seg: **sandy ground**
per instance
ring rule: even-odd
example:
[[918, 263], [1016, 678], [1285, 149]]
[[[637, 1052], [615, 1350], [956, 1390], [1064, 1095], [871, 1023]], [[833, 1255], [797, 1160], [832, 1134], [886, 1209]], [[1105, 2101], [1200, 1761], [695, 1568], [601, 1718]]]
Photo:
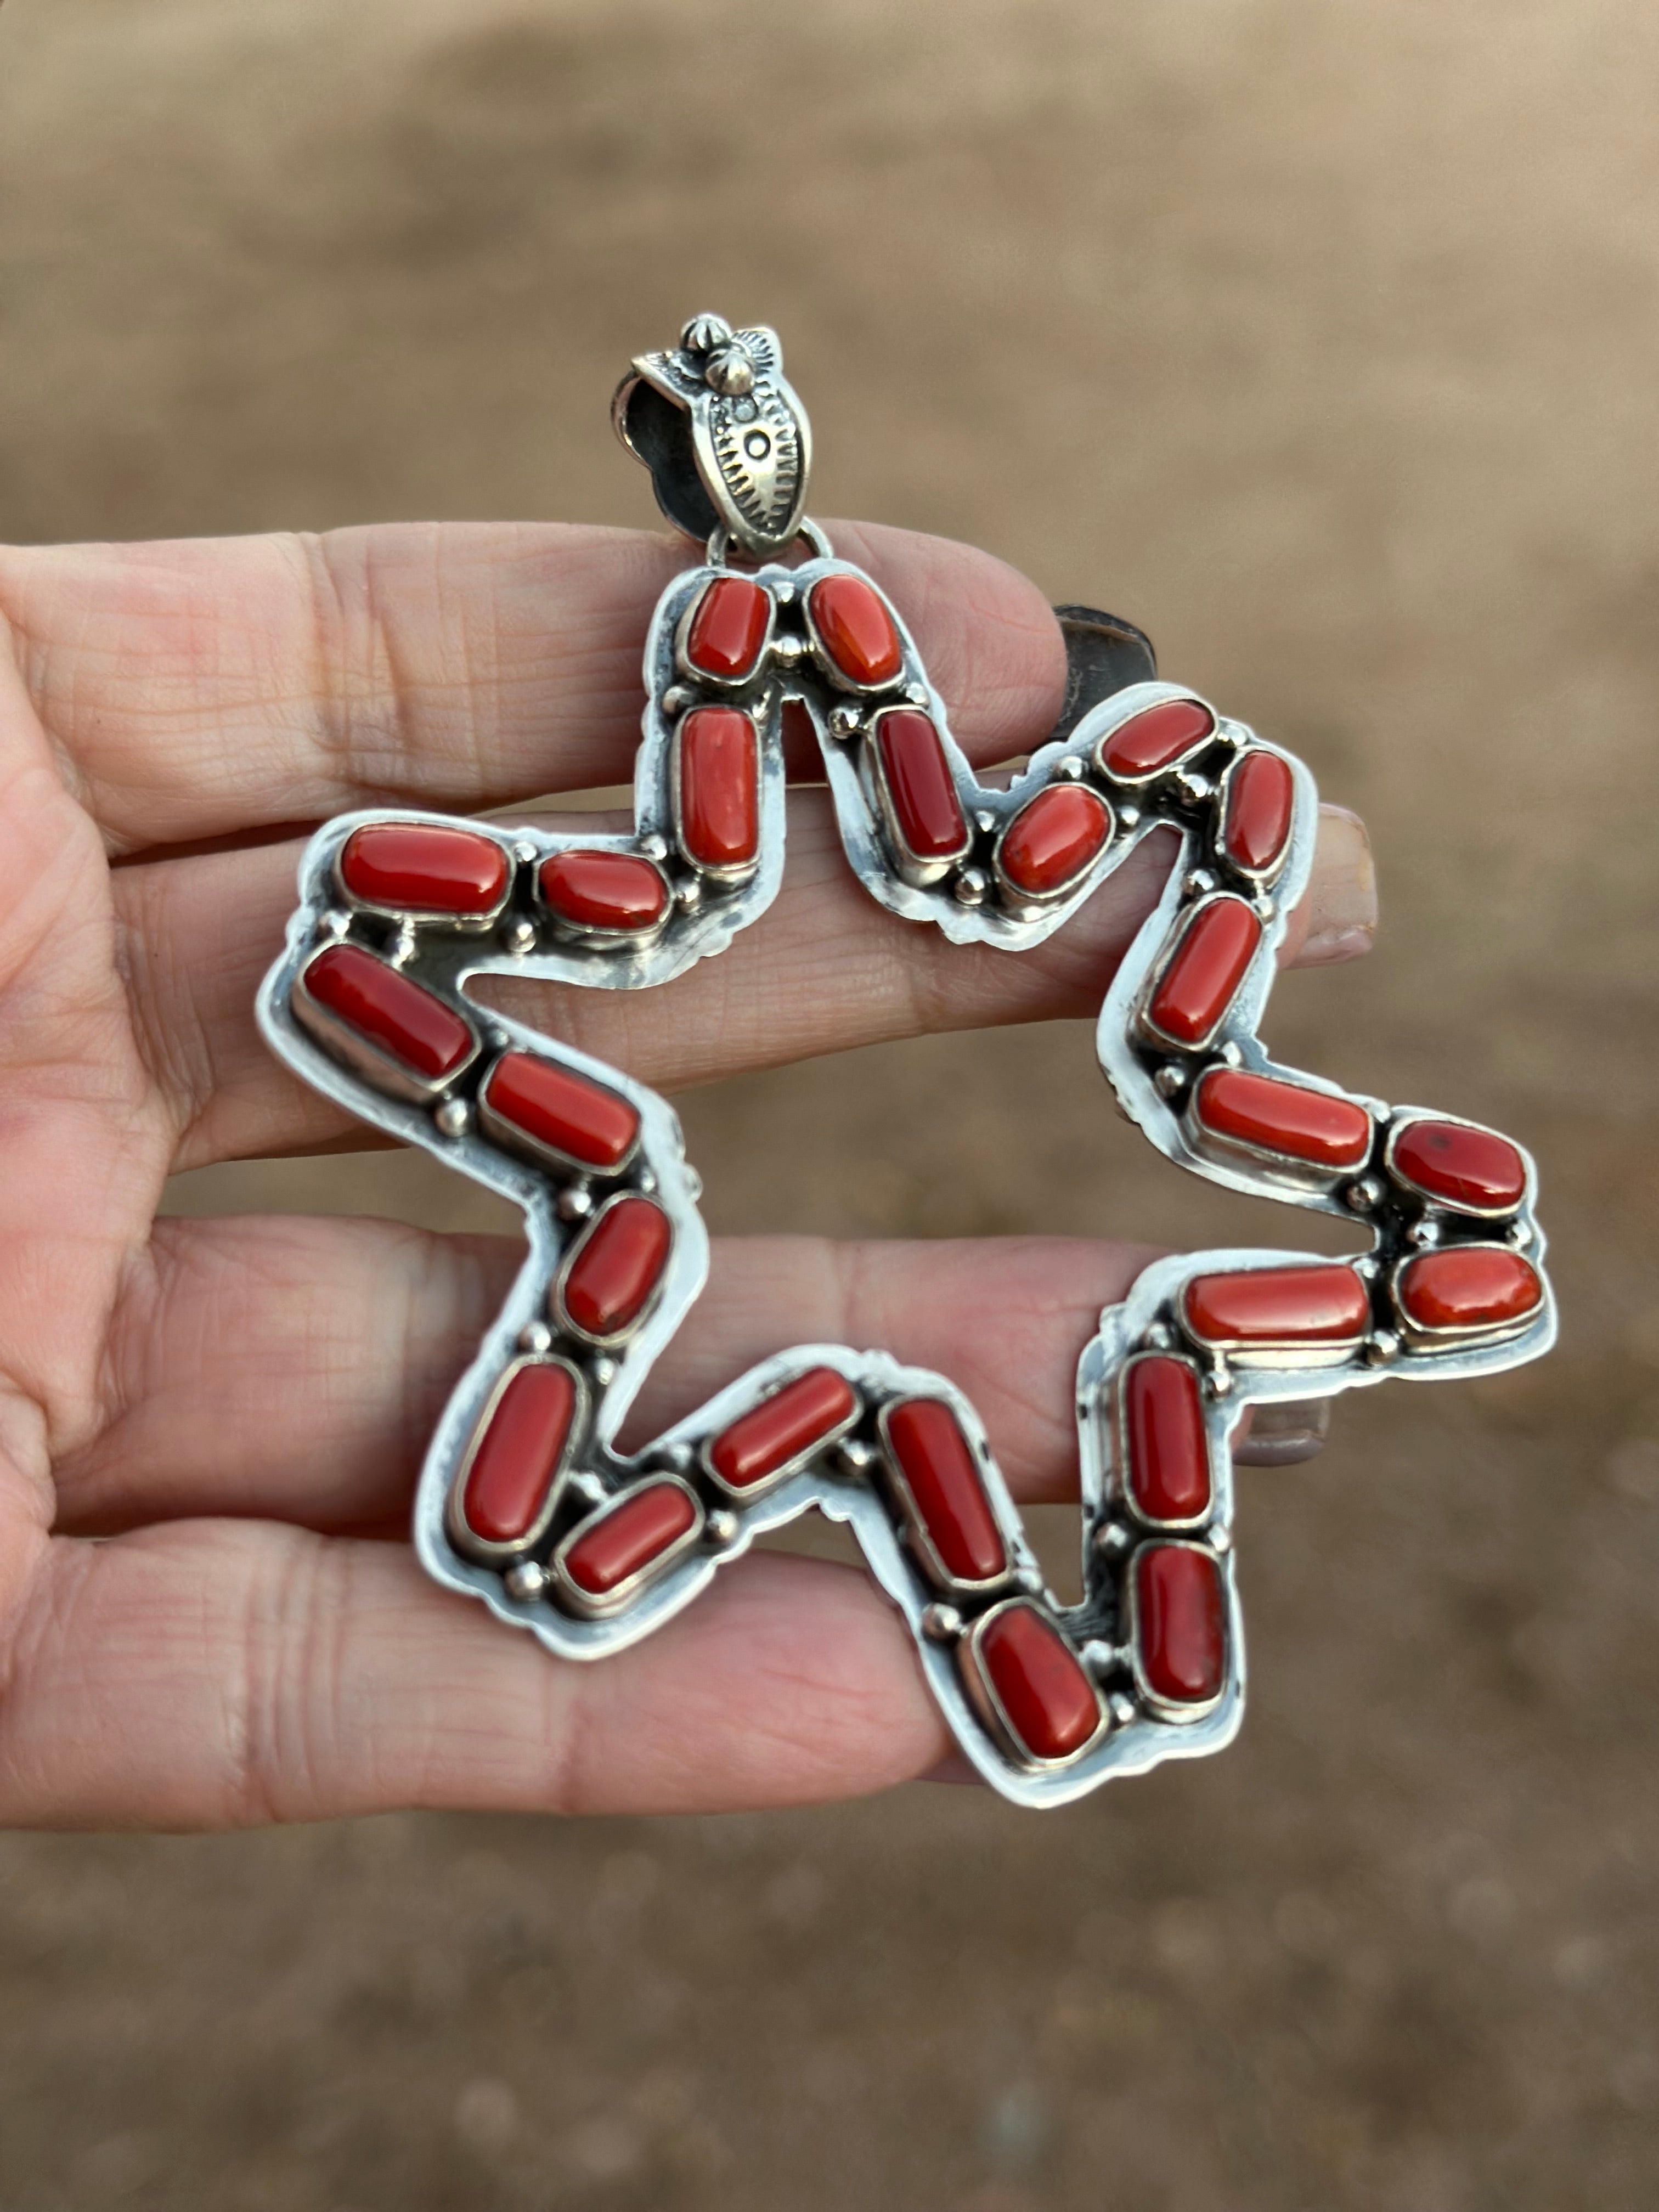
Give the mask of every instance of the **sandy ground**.
[[[1038, 1820], [971, 1791], [921, 1787], [837, 1812], [609, 1825], [409, 1817], [250, 1838], [0, 1840], [0, 2206], [5, 2211], [437, 2212], [437, 2209], [957, 2207], [957, 2212], [1633, 2212], [1657, 2197], [1659, 1283], [1653, 1256], [1655, 499], [1656, 18], [1639, 0], [1187, 0], [1163, 9], [955, 0], [787, 7], [161, 0], [11, 0], [0, 21], [0, 530], [23, 540], [260, 529], [413, 514], [649, 520], [647, 484], [608, 439], [604, 409], [619, 364], [704, 304], [780, 325], [821, 441], [817, 506], [975, 538], [1025, 566], [1053, 595], [1117, 606], [1158, 637], [1165, 665], [1297, 750], [1376, 831], [1387, 927], [1368, 970], [1282, 985], [1270, 1034], [1290, 1061], [1493, 1121], [1538, 1150], [1566, 1327], [1558, 1357], [1512, 1379], [1345, 1405], [1324, 1463], [1248, 1480], [1241, 1532], [1254, 1681], [1239, 1746]], [[1106, 1110], [1081, 1026], [881, 1049], [684, 1097], [714, 1226], [925, 1233], [1075, 1228], [1199, 1242], [1300, 1238], [1301, 1225], [1177, 1176]], [[177, 1189], [179, 1208], [367, 1207], [456, 1224], [477, 1208], [417, 1162], [211, 1170]]]

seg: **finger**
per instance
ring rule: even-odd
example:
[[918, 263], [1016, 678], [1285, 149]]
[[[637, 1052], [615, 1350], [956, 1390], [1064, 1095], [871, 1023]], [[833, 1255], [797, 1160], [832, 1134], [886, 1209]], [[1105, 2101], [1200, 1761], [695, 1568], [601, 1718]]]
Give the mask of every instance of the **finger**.
[[[301, 537], [0, 550], [0, 605], [40, 719], [115, 853], [195, 841], [387, 800], [467, 810], [626, 780], [638, 739], [643, 642], [654, 600], [689, 558], [684, 543], [642, 533], [571, 526], [402, 524]], [[1065, 658], [1057, 622], [1033, 584], [976, 550], [878, 526], [836, 524], [840, 550], [867, 568], [902, 609], [969, 752], [992, 760], [1030, 749], [1052, 725], [1064, 692]]]
[[404, 1549], [243, 1522], [191, 1522], [94, 1544], [57, 1539], [9, 1642], [7, 1698], [0, 1707], [0, 1820], [10, 1825], [218, 1827], [422, 1807], [574, 1813], [711, 1810], [811, 1802], [866, 1792], [927, 1771], [947, 1741], [900, 1620], [861, 1572], [820, 1561], [762, 1555], [738, 1563], [679, 1618], [640, 1645], [592, 1665], [562, 1662], [472, 1603], [430, 1584]]
[[[720, 957], [647, 994], [517, 984], [504, 1005], [536, 1027], [668, 1090], [850, 1047], [924, 1032], [1095, 1014], [1115, 963], [1156, 902], [1174, 850], [1173, 838], [1148, 839], [1068, 924], [1044, 944], [1016, 956], [984, 946], [951, 946], [937, 933], [897, 923], [869, 897], [848, 868], [824, 795], [792, 793], [786, 884], [771, 911]], [[362, 1127], [276, 1065], [254, 1024], [253, 1000], [291, 908], [296, 848], [276, 847], [118, 870], [117, 908], [136, 1027], [180, 1131], [175, 1167], [320, 1147]], [[1363, 824], [1344, 810], [1322, 814], [1313, 880], [1289, 940], [1299, 958], [1348, 958], [1368, 945], [1376, 918], [1375, 879]]]
[[[405, 1524], [413, 1484], [438, 1413], [503, 1300], [523, 1253], [512, 1240], [442, 1237], [388, 1222], [280, 1217], [159, 1221], [144, 1263], [131, 1269], [109, 1333], [102, 1425], [96, 1441], [57, 1468], [59, 1530], [100, 1533], [163, 1519], [227, 1514], [290, 1521], [326, 1532]], [[645, 1441], [772, 1352], [806, 1341], [875, 1346], [957, 1381], [975, 1403], [1017, 1497], [1032, 1499], [1076, 1496], [1075, 1363], [1104, 1305], [1120, 1300], [1152, 1255], [1146, 1249], [1078, 1239], [838, 1243], [816, 1237], [720, 1240], [709, 1286], [654, 1370], [623, 1442]]]

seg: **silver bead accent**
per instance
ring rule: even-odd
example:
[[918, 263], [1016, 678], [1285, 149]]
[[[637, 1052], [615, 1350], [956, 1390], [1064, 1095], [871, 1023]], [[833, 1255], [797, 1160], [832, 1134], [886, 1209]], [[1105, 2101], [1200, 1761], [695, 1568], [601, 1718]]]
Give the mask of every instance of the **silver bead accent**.
[[1098, 1681], [1116, 1672], [1123, 1662], [1125, 1655], [1115, 1646], [1103, 1639], [1091, 1638], [1081, 1646], [1078, 1656], [1084, 1668]]
[[331, 909], [322, 914], [318, 925], [319, 933], [339, 939], [345, 937], [349, 932], [352, 918], [349, 913], [338, 909]]
[[1127, 1727], [1138, 1718], [1138, 1710], [1133, 1699], [1122, 1692], [1112, 1693], [1108, 1701], [1108, 1709], [1113, 1725], [1121, 1728]]
[[1204, 775], [1182, 769], [1175, 770], [1170, 780], [1176, 793], [1188, 802], [1196, 804], [1206, 799], [1212, 795], [1214, 787], [1211, 780]]
[[1368, 1340], [1364, 1348], [1364, 1357], [1368, 1364], [1381, 1365], [1390, 1364], [1400, 1356], [1401, 1347], [1399, 1337], [1392, 1331], [1378, 1330]]
[[1153, 1075], [1153, 1085], [1159, 1095], [1167, 1101], [1174, 1098], [1184, 1086], [1185, 1073], [1177, 1063], [1169, 1062], [1158, 1067]]
[[1166, 1351], [1171, 1347], [1173, 1341], [1172, 1332], [1167, 1324], [1161, 1321], [1154, 1321], [1143, 1333], [1141, 1342], [1150, 1350]]
[[708, 1513], [705, 1524], [706, 1540], [715, 1548], [726, 1548], [734, 1542], [739, 1532], [739, 1523], [736, 1514], [724, 1508]]
[[966, 867], [957, 871], [951, 882], [952, 896], [959, 903], [968, 907], [976, 907], [983, 902], [988, 891], [988, 881], [982, 871], [973, 867]]
[[1382, 1187], [1376, 1178], [1367, 1176], [1349, 1185], [1344, 1194], [1345, 1203], [1355, 1212], [1366, 1212], [1374, 1209], [1382, 1200], [1385, 1194]]
[[799, 596], [797, 587], [792, 580], [786, 579], [773, 586], [774, 598], [779, 606], [785, 607], [793, 605]]
[[954, 1641], [961, 1635], [963, 1625], [961, 1614], [954, 1606], [934, 1601], [924, 1608], [921, 1616], [921, 1626], [924, 1635], [931, 1641], [942, 1644]]
[[602, 1479], [591, 1470], [580, 1470], [569, 1478], [569, 1488], [581, 1500], [589, 1505], [597, 1507], [608, 1502], [611, 1494]]
[[653, 831], [639, 837], [638, 848], [641, 855], [655, 862], [661, 862], [666, 859], [669, 848], [667, 842], [659, 833]]
[[452, 1139], [457, 1139], [466, 1133], [471, 1125], [471, 1113], [468, 1102], [461, 1097], [443, 1100], [434, 1113], [434, 1125], [442, 1134]]
[[675, 684], [667, 687], [661, 695], [660, 709], [665, 717], [670, 720], [677, 718], [692, 702], [696, 695], [690, 688], [684, 684]]
[[861, 1438], [848, 1437], [837, 1447], [837, 1457], [847, 1473], [855, 1478], [866, 1473], [875, 1458], [875, 1451], [869, 1443]]
[[680, 337], [682, 349], [698, 355], [710, 353], [731, 340], [733, 332], [728, 322], [718, 314], [705, 313], [692, 317], [683, 328]]
[[1238, 1042], [1229, 1039], [1219, 1047], [1217, 1055], [1218, 1059], [1231, 1067], [1240, 1067], [1243, 1062], [1243, 1054]]
[[1128, 804], [1118, 808], [1118, 819], [1121, 826], [1126, 830], [1133, 830], [1139, 824], [1141, 818], [1141, 811], [1138, 805]]
[[407, 923], [400, 927], [390, 951], [391, 963], [395, 967], [400, 967], [414, 958], [417, 949], [417, 939], [414, 928]]
[[1208, 1541], [1212, 1549], [1217, 1553], [1224, 1554], [1231, 1549], [1233, 1540], [1231, 1530], [1224, 1526], [1218, 1526], [1208, 1531]]
[[780, 632], [773, 639], [770, 649], [772, 659], [782, 669], [792, 670], [800, 667], [810, 657], [811, 649], [810, 641], [805, 637], [793, 632]]
[[1200, 868], [1190, 872], [1186, 878], [1183, 888], [1188, 896], [1199, 897], [1214, 890], [1216, 879], [1209, 871]]
[[913, 683], [904, 687], [904, 696], [913, 705], [927, 709], [931, 706], [930, 694], [926, 684], [920, 683]]
[[1093, 1547], [1098, 1555], [1107, 1559], [1117, 1559], [1128, 1550], [1132, 1541], [1129, 1532], [1121, 1522], [1108, 1520], [1100, 1523], [1094, 1533]]
[[520, 1351], [534, 1355], [544, 1355], [550, 1350], [553, 1340], [552, 1333], [544, 1322], [538, 1320], [527, 1323], [519, 1333], [517, 1342]]
[[521, 865], [529, 866], [538, 859], [539, 848], [532, 842], [521, 839], [514, 843], [513, 849], [514, 859]]
[[533, 1602], [543, 1595], [548, 1584], [549, 1577], [544, 1567], [535, 1560], [524, 1560], [516, 1563], [507, 1570], [503, 1578], [507, 1594], [520, 1602]]
[[617, 1362], [608, 1356], [601, 1355], [592, 1361], [591, 1372], [594, 1382], [601, 1389], [606, 1388], [615, 1379], [617, 1370]]
[[568, 1223], [583, 1220], [593, 1212], [593, 1201], [590, 1191], [585, 1184], [578, 1182], [571, 1185], [560, 1193], [557, 1201], [557, 1211], [561, 1218]]
[[521, 917], [511, 923], [502, 933], [504, 945], [509, 952], [517, 956], [527, 954], [536, 944], [538, 933], [533, 924]]
[[829, 718], [829, 725], [831, 736], [843, 744], [859, 737], [862, 726], [862, 716], [860, 708], [848, 705], [840, 705], [832, 709]]
[[995, 815], [988, 810], [978, 810], [974, 816], [975, 824], [980, 831], [988, 835], [993, 833], [997, 826]]
[[1073, 755], [1064, 757], [1058, 764], [1054, 771], [1055, 779], [1075, 782], [1081, 780], [1085, 773], [1085, 764], [1080, 757]]
[[1439, 1223], [1429, 1218], [1419, 1219], [1407, 1232], [1407, 1241], [1419, 1249], [1427, 1249], [1439, 1243], [1441, 1233]]
[[739, 344], [723, 345], [709, 356], [703, 370], [704, 380], [710, 389], [726, 397], [738, 398], [751, 392], [755, 384], [755, 364], [750, 354]]
[[701, 907], [703, 895], [702, 881], [695, 876], [683, 882], [676, 888], [675, 899], [684, 911], [693, 912]]

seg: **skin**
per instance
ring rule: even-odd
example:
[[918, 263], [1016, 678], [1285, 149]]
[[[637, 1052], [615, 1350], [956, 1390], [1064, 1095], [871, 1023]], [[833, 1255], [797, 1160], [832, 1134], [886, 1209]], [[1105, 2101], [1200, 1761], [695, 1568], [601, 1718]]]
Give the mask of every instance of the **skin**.
[[[899, 1621], [862, 1574], [822, 1561], [754, 1556], [647, 1644], [593, 1668], [564, 1665], [424, 1578], [403, 1538], [425, 1432], [517, 1264], [514, 1247], [373, 1221], [154, 1218], [167, 1175], [221, 1159], [338, 1148], [369, 1139], [271, 1060], [254, 1031], [251, 1001], [291, 906], [299, 843], [319, 819], [365, 804], [498, 809], [627, 781], [638, 726], [640, 645], [654, 597], [687, 556], [677, 543], [640, 534], [559, 526], [399, 526], [327, 536], [0, 552], [0, 1821], [199, 1828], [421, 1806], [622, 1812], [775, 1805], [865, 1792], [932, 1770], [948, 1746]], [[793, 792], [787, 884], [773, 911], [725, 956], [649, 996], [545, 988], [530, 1000], [539, 1025], [665, 1088], [883, 1038], [1096, 1012], [1110, 967], [1155, 898], [1164, 859], [1149, 850], [1041, 951], [957, 951], [881, 913], [845, 868], [822, 791]], [[1018, 1496], [1057, 1499], [1074, 1483], [1070, 1378], [1077, 1349], [1150, 1255], [1113, 1243], [1031, 1239], [923, 1246], [769, 1237], [718, 1247], [712, 1286], [653, 1377], [641, 1424], [672, 1418], [768, 1352], [810, 1338], [874, 1343], [958, 1379], [982, 1410]], [[1030, 750], [1058, 711], [1064, 661], [1056, 626], [1036, 586], [980, 552], [893, 531], [836, 525], [835, 540], [902, 605], [969, 755], [988, 763]], [[1353, 957], [1376, 925], [1369, 852], [1355, 817], [1327, 809], [1313, 884], [1290, 940], [1302, 963]], [[991, 1267], [1003, 1302], [992, 1322], [978, 1291]]]

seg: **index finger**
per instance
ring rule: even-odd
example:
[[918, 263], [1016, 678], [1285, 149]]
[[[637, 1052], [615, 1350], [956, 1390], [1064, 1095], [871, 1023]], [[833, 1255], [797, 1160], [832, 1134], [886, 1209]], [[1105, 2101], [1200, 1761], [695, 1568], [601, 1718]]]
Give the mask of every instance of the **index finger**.
[[[118, 854], [323, 817], [343, 809], [385, 802], [467, 811], [626, 781], [639, 735], [645, 633], [656, 598], [696, 556], [683, 542], [640, 532], [570, 525], [396, 524], [304, 536], [0, 550], [0, 610], [37, 712], [80, 796]], [[877, 526], [834, 525], [837, 550], [867, 568], [904, 613], [969, 756], [992, 761], [1028, 750], [1048, 732], [1064, 695], [1065, 659], [1057, 622], [1036, 586], [997, 560], [967, 546]]]

